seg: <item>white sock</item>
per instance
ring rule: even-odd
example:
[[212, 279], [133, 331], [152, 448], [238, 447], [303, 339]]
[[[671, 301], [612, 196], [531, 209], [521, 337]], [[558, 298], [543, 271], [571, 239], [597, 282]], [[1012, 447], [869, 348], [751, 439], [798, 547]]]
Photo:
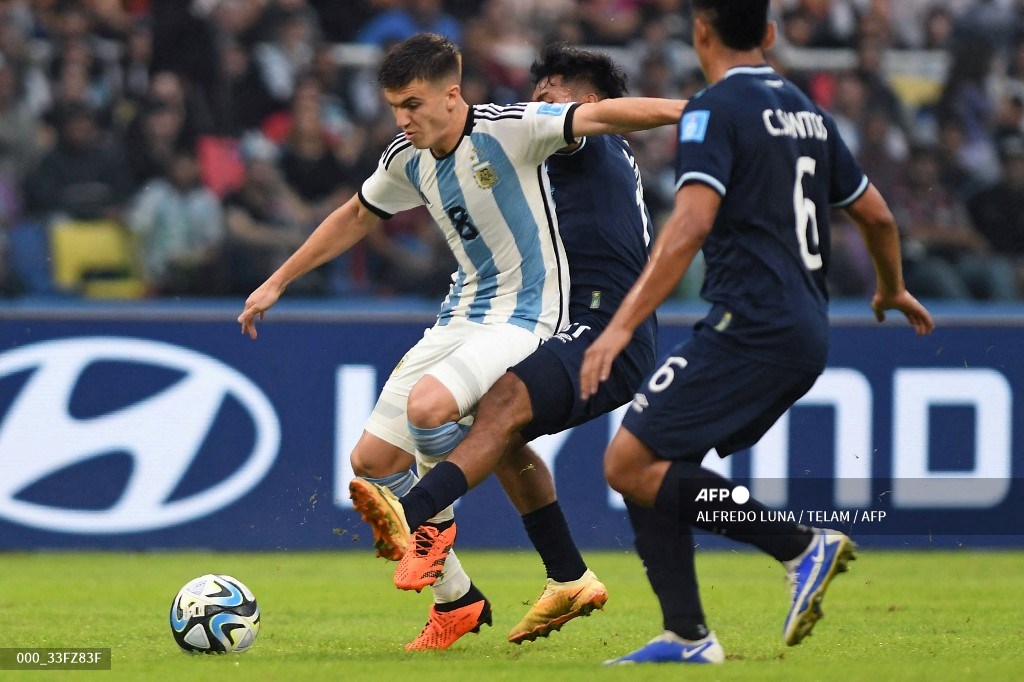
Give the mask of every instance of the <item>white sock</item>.
[[471, 581], [453, 550], [447, 556], [441, 576], [432, 587], [435, 604], [449, 603], [455, 601], [468, 593], [471, 585]]

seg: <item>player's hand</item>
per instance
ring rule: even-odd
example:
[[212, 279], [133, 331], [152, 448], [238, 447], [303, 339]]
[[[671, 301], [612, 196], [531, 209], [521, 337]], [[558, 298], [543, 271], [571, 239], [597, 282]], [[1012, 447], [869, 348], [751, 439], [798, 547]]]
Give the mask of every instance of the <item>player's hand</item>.
[[281, 288], [273, 285], [268, 281], [263, 284], [250, 295], [246, 300], [243, 312], [236, 318], [241, 327], [241, 333], [247, 334], [253, 339], [257, 339], [256, 319], [263, 320], [265, 311], [271, 308], [278, 300], [282, 292]]
[[885, 310], [897, 310], [902, 313], [913, 327], [918, 335], [925, 335], [931, 333], [934, 328], [934, 322], [927, 309], [905, 289], [893, 295], [884, 295], [878, 291], [874, 296], [871, 305], [878, 322], [885, 322]]
[[580, 374], [581, 398], [586, 400], [596, 393], [601, 383], [609, 378], [614, 360], [632, 338], [632, 332], [620, 328], [608, 326], [600, 335], [589, 348], [585, 354]]

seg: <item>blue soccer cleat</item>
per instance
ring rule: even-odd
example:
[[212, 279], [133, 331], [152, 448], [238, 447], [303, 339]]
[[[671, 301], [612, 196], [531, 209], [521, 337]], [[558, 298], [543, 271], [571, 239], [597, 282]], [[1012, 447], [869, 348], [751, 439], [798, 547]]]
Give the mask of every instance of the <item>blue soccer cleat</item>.
[[713, 631], [701, 640], [693, 641], [683, 639], [674, 633], [666, 631], [639, 649], [622, 657], [606, 661], [603, 665], [617, 665], [647, 663], [681, 663], [704, 664], [720, 664], [725, 662], [724, 652]]
[[784, 623], [783, 638], [786, 645], [795, 646], [810, 634], [816, 622], [824, 616], [820, 606], [826, 591], [835, 574], [848, 571], [848, 562], [855, 559], [856, 544], [844, 534], [829, 530], [815, 530], [815, 537], [803, 555], [787, 563], [788, 577], [792, 587], [792, 603]]

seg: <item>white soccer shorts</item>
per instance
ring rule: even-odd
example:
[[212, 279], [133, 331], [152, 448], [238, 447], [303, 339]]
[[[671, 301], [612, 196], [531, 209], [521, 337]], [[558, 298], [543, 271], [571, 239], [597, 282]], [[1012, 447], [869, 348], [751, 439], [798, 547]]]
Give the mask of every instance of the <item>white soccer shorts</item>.
[[415, 456], [416, 448], [408, 428], [407, 407], [409, 393], [420, 378], [428, 374], [440, 381], [454, 396], [462, 417], [470, 414], [483, 394], [512, 366], [518, 363], [539, 347], [544, 339], [529, 331], [509, 323], [481, 324], [457, 317], [445, 326], [434, 326], [426, 330], [421, 340], [409, 350], [395, 368], [384, 386], [364, 430]]

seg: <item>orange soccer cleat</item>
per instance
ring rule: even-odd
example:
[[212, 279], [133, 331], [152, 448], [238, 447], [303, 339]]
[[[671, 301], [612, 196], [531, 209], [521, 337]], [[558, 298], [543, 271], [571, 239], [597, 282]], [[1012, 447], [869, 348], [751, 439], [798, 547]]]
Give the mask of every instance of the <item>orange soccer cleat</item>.
[[449, 647], [466, 633], [478, 633], [483, 625], [491, 625], [492, 620], [490, 602], [485, 598], [468, 605], [451, 611], [438, 611], [435, 605], [431, 607], [429, 618], [425, 626], [416, 639], [404, 646], [407, 651], [428, 650], [442, 650]]
[[399, 589], [419, 591], [426, 587], [434, 584], [442, 574], [446, 559], [454, 544], [456, 535], [456, 527], [454, 522], [444, 530], [432, 525], [421, 526], [414, 532], [406, 550], [397, 567], [394, 576], [394, 583]]
[[402, 505], [396, 496], [387, 488], [358, 477], [350, 482], [350, 496], [354, 507], [371, 527], [373, 531], [377, 556], [396, 561], [404, 556], [410, 540], [410, 533]]

